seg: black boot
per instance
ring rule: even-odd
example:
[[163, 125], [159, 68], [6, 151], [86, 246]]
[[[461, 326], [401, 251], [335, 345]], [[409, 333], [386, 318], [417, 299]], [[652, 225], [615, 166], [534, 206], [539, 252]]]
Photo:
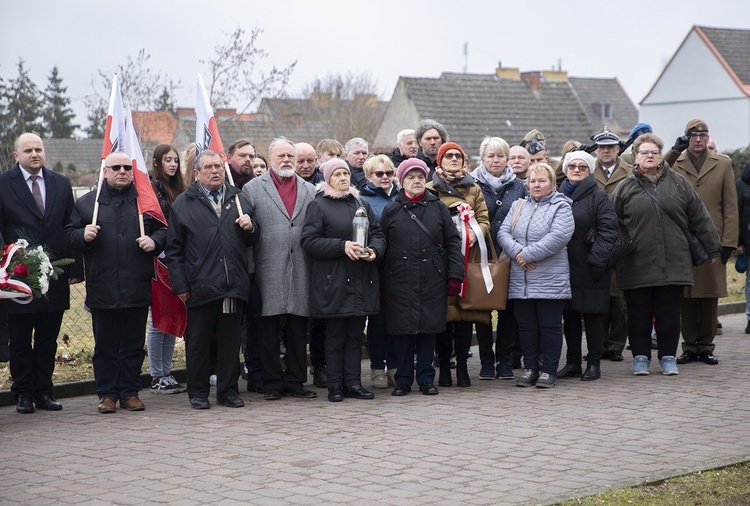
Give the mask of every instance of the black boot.
[[457, 378], [456, 385], [460, 387], [467, 387], [471, 386], [471, 381], [468, 372], [467, 363], [465, 359], [460, 361], [460, 358], [457, 362], [456, 373]]
[[586, 370], [581, 377], [581, 381], [592, 381], [600, 378], [601, 374], [600, 370], [600, 366], [598, 362], [592, 362], [594, 361], [588, 363]]
[[557, 378], [566, 378], [577, 377], [581, 375], [583, 371], [582, 370], [581, 364], [575, 364], [567, 363], [562, 369], [557, 372]]
[[439, 386], [444, 387], [452, 386], [453, 382], [452, 381], [451, 369], [449, 360], [445, 361], [441, 360], [439, 370], [439, 380], [438, 382]]

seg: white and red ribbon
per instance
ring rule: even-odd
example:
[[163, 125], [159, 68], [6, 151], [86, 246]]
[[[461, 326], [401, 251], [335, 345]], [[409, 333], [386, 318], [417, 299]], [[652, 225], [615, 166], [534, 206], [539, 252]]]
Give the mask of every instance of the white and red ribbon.
[[[27, 304], [33, 300], [33, 293], [29, 286], [22, 282], [10, 278], [7, 270], [11, 262], [13, 256], [18, 250], [25, 249], [20, 245], [16, 244], [12, 244], [5, 247], [3, 251], [4, 255], [0, 264], [0, 289], [0, 299], [8, 299], [20, 304]], [[15, 291], [6, 291], [5, 288], [9, 288]]]
[[[487, 293], [491, 292], [494, 286], [488, 262], [488, 251], [484, 240], [484, 236], [480, 227], [474, 216], [474, 212], [469, 204], [464, 203], [458, 206], [460, 224], [462, 224], [461, 228], [462, 250], [464, 253], [464, 262], [465, 270], [468, 274], [469, 241], [468, 234], [469, 227], [474, 232], [477, 244], [479, 245], [481, 255], [480, 266]], [[460, 296], [464, 296], [467, 278], [464, 278], [464, 282], [461, 289]]]

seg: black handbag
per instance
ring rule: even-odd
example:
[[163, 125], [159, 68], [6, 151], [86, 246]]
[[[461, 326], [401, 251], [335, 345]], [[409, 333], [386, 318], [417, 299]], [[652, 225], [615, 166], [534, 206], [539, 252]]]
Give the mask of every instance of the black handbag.
[[705, 247], [702, 243], [687, 227], [683, 227], [673, 214], [665, 208], [662, 205], [654, 193], [648, 190], [640, 180], [637, 176], [635, 179], [643, 189], [654, 201], [674, 223], [678, 225], [686, 238], [691, 254], [693, 266], [699, 266], [709, 261], [709, 255]]

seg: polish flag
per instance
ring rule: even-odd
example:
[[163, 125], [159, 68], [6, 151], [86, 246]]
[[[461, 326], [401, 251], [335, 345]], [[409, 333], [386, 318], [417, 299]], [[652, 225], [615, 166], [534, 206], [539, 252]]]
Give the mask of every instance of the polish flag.
[[120, 86], [115, 75], [113, 81], [110, 97], [108, 112], [106, 122], [102, 152], [102, 160], [112, 152], [119, 151], [125, 151], [126, 145], [125, 134], [126, 136], [125, 119]]
[[130, 111], [127, 111], [126, 118], [126, 124], [127, 134], [126, 143], [127, 149], [123, 151], [128, 153], [132, 159], [134, 184], [138, 193], [137, 204], [139, 214], [148, 214], [162, 223], [166, 226], [167, 222], [152, 186], [148, 172], [147, 166], [142, 153], [133, 123]]
[[210, 104], [203, 80], [199, 73], [198, 77], [196, 111], [196, 155], [207, 149], [219, 154], [224, 163], [227, 159], [220, 136], [212, 108]]

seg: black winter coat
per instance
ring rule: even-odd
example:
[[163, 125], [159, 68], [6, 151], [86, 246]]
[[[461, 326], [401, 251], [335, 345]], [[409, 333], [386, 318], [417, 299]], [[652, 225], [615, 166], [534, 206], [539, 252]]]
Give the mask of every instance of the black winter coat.
[[[323, 182], [314, 200], [308, 205], [300, 241], [303, 249], [313, 259], [310, 300], [311, 317], [326, 318], [373, 315], [380, 311], [380, 293], [377, 262], [361, 260], [353, 261], [346, 256], [344, 251], [345, 241], [352, 241], [352, 221], [360, 205], [355, 196], [359, 194], [354, 187], [345, 193], [337, 192]], [[369, 222], [369, 247], [375, 251], [377, 260], [384, 255], [386, 247], [384, 238], [379, 225], [369, 204], [360, 199], [367, 210]]]
[[[606, 192], [598, 187], [597, 182], [593, 175], [581, 181], [569, 197], [573, 200], [572, 211], [575, 223], [574, 233], [567, 247], [570, 270], [570, 280], [572, 292], [572, 299], [566, 303], [566, 310], [584, 313], [605, 313], [609, 311], [610, 270], [604, 270], [617, 233], [618, 223], [617, 217]], [[595, 242], [590, 242], [593, 237]]]
[[739, 244], [747, 249], [750, 245], [750, 162], [745, 167], [741, 176], [736, 182], [736, 186], [738, 199], [739, 225]]
[[496, 192], [488, 185], [483, 183], [479, 180], [475, 180], [476, 184], [482, 189], [487, 207], [490, 221], [490, 235], [493, 239], [493, 243], [498, 255], [503, 251], [497, 239], [499, 230], [513, 203], [520, 198], [524, 198], [528, 195], [528, 191], [523, 181], [515, 177], [513, 180], [505, 184]]
[[[387, 333], [393, 335], [436, 334], [444, 331], [446, 326], [447, 303], [446, 292], [448, 278], [463, 280], [465, 274], [459, 234], [446, 206], [432, 193], [426, 192], [424, 198], [416, 203], [409, 201], [402, 192], [384, 209], [380, 223], [388, 246], [384, 264], [384, 310]], [[403, 208], [409, 208], [431, 233], [432, 237], [442, 245], [446, 253], [447, 267], [435, 244]]]
[[149, 215], [143, 214], [145, 234], [155, 242], [155, 250], [147, 253], [140, 248], [136, 241], [140, 234], [138, 219], [137, 199], [138, 193], [133, 183], [123, 190], [114, 189], [104, 180], [98, 200], [99, 204], [97, 224], [101, 227], [94, 241], [90, 244], [84, 241], [84, 227], [92, 222], [96, 191], [89, 192], [76, 202], [69, 224], [65, 228], [65, 239], [68, 247], [83, 252], [86, 283], [86, 305], [95, 309], [116, 309], [151, 306], [151, 282], [154, 272], [153, 258], [160, 254], [166, 243], [166, 231], [163, 224]]
[[170, 213], [167, 246], [165, 252], [173, 294], [190, 292], [187, 307], [195, 307], [227, 297], [248, 301], [250, 281], [246, 265], [246, 247], [256, 244], [260, 235], [258, 224], [254, 222], [252, 232], [244, 231], [235, 222], [238, 218], [235, 195], [239, 195], [243, 212], [253, 217], [253, 206], [240, 190], [230, 185], [224, 185], [225, 198], [219, 217], [202, 189], [196, 181], [174, 200]]

